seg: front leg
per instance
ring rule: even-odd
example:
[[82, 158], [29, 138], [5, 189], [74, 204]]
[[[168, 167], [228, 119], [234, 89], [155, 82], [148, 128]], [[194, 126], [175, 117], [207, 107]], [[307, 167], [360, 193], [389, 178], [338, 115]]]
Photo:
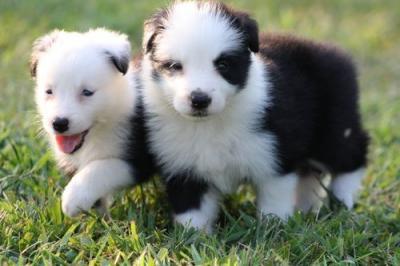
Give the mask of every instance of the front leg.
[[288, 218], [293, 214], [295, 205], [296, 197], [296, 190], [298, 181], [298, 177], [295, 173], [291, 173], [283, 176], [268, 178], [261, 180], [257, 183], [257, 196], [258, 208], [261, 215], [273, 214], [284, 220]]
[[173, 214], [175, 222], [187, 227], [192, 227], [199, 230], [203, 230], [207, 233], [211, 233], [213, 226], [218, 214], [218, 209], [219, 193], [212, 188], [205, 182], [186, 178], [174, 177], [167, 181], [167, 192], [170, 203], [172, 206]]
[[134, 178], [130, 166], [124, 161], [117, 159], [106, 159], [104, 160], [98, 160], [91, 162], [75, 174], [65, 189], [62, 196], [62, 209], [65, 214], [71, 217], [78, 215], [82, 211], [87, 211], [99, 200], [103, 200], [113, 193], [116, 190], [134, 184]]

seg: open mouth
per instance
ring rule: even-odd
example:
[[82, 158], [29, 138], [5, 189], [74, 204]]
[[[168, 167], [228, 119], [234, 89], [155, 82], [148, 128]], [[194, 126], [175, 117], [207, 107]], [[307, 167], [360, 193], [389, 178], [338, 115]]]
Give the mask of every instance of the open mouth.
[[87, 135], [89, 131], [90, 130], [86, 130], [78, 134], [72, 135], [56, 135], [56, 141], [59, 148], [62, 152], [67, 154], [71, 154], [75, 152], [81, 148], [84, 142], [86, 134]]

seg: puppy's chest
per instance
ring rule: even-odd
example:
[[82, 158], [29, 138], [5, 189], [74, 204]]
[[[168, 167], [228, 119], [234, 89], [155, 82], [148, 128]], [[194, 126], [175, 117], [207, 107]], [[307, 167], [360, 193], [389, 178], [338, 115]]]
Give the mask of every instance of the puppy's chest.
[[273, 161], [271, 157], [272, 147], [272, 142], [270, 136], [265, 132], [254, 132], [245, 127], [227, 127], [207, 124], [203, 127], [201, 122], [195, 125], [191, 124], [188, 126], [176, 124], [165, 124], [161, 126], [158, 120], [157, 125], [159, 126], [157, 130], [152, 130], [151, 137], [152, 148], [156, 155], [161, 165], [164, 172], [171, 176], [188, 171], [193, 172], [195, 176], [206, 180], [213, 183], [222, 190], [232, 190], [238, 182], [245, 178], [254, 179], [261, 178], [272, 174], [273, 166]]

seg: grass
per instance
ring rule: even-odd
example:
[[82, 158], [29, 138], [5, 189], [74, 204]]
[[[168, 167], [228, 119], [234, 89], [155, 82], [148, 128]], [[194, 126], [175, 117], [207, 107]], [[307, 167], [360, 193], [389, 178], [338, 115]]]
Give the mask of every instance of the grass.
[[310, 38], [338, 43], [352, 54], [359, 67], [361, 90], [361, 106], [365, 124], [371, 135], [370, 162], [358, 205], [352, 212], [341, 209], [331, 210], [325, 206], [319, 214], [297, 214], [285, 224], [277, 220], [259, 222], [255, 219], [254, 194], [245, 187], [225, 201], [216, 233], [210, 236], [170, 224], [168, 207], [165, 203], [162, 187], [157, 179], [143, 186], [119, 194], [111, 210], [113, 221], [106, 221], [91, 213], [76, 219], [65, 218], [60, 209], [60, 194], [68, 181], [57, 169], [44, 139], [37, 134], [39, 126], [35, 117], [33, 97], [33, 83], [29, 77], [28, 64], [31, 44], [34, 39], [54, 28], [64, 28], [68, 30], [85, 30], [91, 27], [104, 26], [128, 33], [135, 49], [139, 50], [143, 19], [167, 1], [115, 1], [73, 0], [61, 3], [53, 0], [29, 1], [3, 0], [0, 4], [0, 242], [0, 264], [78, 264], [105, 265], [118, 263], [141, 265], [195, 264], [218, 265], [325, 264], [400, 264], [400, 47], [400, 2], [395, 0], [313, 1], [309, 0], [271, 1], [258, 0], [250, 1], [240, 0], [232, 1], [234, 6], [250, 10], [261, 24], [260, 29], [298, 33]]

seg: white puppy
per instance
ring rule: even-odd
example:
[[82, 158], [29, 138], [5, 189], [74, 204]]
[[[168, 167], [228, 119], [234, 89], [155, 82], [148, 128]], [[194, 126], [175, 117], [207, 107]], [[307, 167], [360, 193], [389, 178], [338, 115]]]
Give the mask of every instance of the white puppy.
[[31, 66], [31, 75], [36, 78], [36, 99], [37, 107], [42, 119], [43, 126], [48, 135], [60, 167], [73, 176], [62, 195], [62, 211], [69, 216], [75, 216], [83, 210], [89, 210], [99, 199], [104, 204], [106, 198], [115, 190], [135, 183], [127, 151], [132, 143], [130, 139], [132, 127], [131, 121], [135, 111], [135, 94], [133, 73], [128, 72], [131, 47], [126, 35], [121, 34], [103, 29], [95, 29], [84, 33], [68, 32], [56, 30], [36, 40], [33, 47]]

